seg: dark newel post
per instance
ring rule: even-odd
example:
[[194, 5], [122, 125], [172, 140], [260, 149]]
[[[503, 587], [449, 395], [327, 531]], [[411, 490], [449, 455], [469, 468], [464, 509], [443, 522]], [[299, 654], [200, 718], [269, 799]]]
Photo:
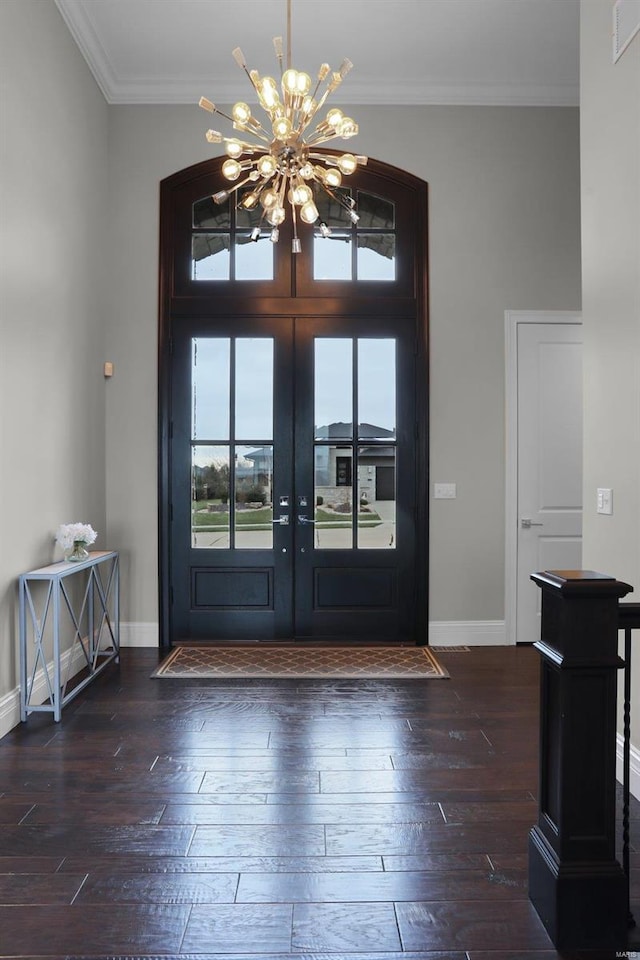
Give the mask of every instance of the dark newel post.
[[560, 949], [617, 948], [627, 943], [628, 889], [623, 869], [615, 857], [616, 735], [617, 670], [624, 665], [618, 654], [618, 600], [633, 589], [627, 584], [593, 571], [545, 571], [531, 576], [542, 590], [542, 617], [541, 640], [535, 644], [542, 656], [541, 670], [540, 765], [538, 824], [531, 830], [529, 840], [529, 895], [555, 946]]

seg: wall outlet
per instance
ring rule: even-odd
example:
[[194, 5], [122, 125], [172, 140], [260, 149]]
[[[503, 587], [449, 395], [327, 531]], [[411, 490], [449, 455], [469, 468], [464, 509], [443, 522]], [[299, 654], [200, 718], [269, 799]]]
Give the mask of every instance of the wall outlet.
[[457, 495], [456, 490], [456, 483], [434, 483], [434, 499], [455, 499]]
[[597, 488], [597, 513], [599, 514], [612, 515], [613, 511], [613, 501], [612, 503], [613, 492], [611, 488]]

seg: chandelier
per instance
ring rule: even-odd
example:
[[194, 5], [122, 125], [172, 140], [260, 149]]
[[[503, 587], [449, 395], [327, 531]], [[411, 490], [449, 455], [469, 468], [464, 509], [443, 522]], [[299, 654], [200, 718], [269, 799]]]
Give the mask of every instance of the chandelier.
[[222, 166], [223, 177], [236, 185], [213, 194], [214, 203], [224, 204], [234, 192], [242, 209], [263, 211], [260, 222], [251, 232], [251, 239], [257, 241], [262, 234], [263, 220], [271, 227], [271, 242], [278, 242], [280, 225], [285, 221], [289, 208], [293, 227], [292, 253], [301, 253], [301, 245], [297, 230], [298, 219], [307, 224], [318, 224], [321, 236], [328, 237], [331, 229], [320, 217], [316, 201], [323, 192], [345, 209], [352, 224], [359, 221], [350, 192], [340, 190], [343, 178], [367, 163], [367, 157], [350, 153], [316, 152], [318, 147], [337, 138], [348, 140], [358, 134], [358, 124], [337, 108], [329, 109], [323, 120], [315, 121], [328, 98], [339, 86], [353, 65], [347, 58], [336, 72], [325, 62], [319, 67], [314, 88], [310, 75], [291, 68], [291, 0], [287, 0], [287, 44], [286, 67], [284, 63], [282, 37], [273, 37], [273, 44], [280, 71], [280, 84], [271, 76], [261, 77], [256, 69], [249, 70], [240, 46], [232, 50], [233, 57], [249, 78], [260, 105], [268, 119], [264, 123], [253, 115], [248, 104], [242, 101], [235, 103], [229, 116], [204, 96], [199, 101], [200, 107], [231, 122], [234, 130], [248, 138], [228, 137], [215, 130], [208, 130], [205, 137], [209, 143], [224, 143], [227, 157]]

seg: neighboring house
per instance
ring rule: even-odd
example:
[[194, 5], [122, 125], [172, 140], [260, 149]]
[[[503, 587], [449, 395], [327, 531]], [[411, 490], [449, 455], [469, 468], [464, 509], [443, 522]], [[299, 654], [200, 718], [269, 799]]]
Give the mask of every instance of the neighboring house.
[[[395, 500], [395, 446], [384, 445], [379, 442], [388, 439], [395, 439], [395, 431], [367, 423], [360, 423], [358, 429], [358, 436], [364, 440], [377, 441], [358, 447], [357, 488], [359, 498], [370, 502], [378, 500]], [[344, 502], [351, 497], [353, 478], [353, 468], [351, 450], [347, 447], [341, 447], [339, 439], [351, 435], [351, 424], [337, 422], [316, 428], [316, 439], [336, 439], [335, 445], [316, 445], [315, 465], [316, 496], [322, 496], [325, 501]]]

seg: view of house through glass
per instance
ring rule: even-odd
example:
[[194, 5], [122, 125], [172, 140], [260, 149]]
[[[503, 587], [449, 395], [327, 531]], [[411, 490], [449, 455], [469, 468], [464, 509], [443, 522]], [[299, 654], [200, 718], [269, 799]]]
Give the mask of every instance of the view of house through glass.
[[[274, 467], [279, 453], [274, 443], [274, 340], [268, 337], [193, 337], [191, 351], [191, 547], [207, 549], [273, 549], [274, 523]], [[396, 547], [396, 341], [390, 338], [319, 337], [314, 339], [313, 426], [304, 442], [313, 446], [314, 480], [314, 545], [316, 549], [387, 549]]]

